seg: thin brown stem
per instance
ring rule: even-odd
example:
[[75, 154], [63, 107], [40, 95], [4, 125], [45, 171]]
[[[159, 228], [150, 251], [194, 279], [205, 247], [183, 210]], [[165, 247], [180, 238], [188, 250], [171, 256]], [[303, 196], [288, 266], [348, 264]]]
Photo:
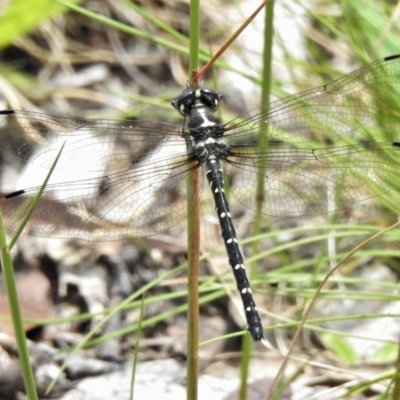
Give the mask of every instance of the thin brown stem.
[[260, 5], [243, 23], [233, 34], [220, 48], [214, 56], [198, 71], [194, 71], [194, 75], [193, 79], [198, 81], [200, 78], [226, 50], [242, 32], [254, 19], [258, 14], [270, 0], [264, 0]]

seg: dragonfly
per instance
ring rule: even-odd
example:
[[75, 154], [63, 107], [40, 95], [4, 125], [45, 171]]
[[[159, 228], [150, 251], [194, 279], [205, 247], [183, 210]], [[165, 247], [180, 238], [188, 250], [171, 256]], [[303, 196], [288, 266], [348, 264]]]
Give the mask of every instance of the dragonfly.
[[2, 180], [7, 176], [6, 161], [13, 160], [25, 171], [4, 190], [4, 181], [0, 198], [4, 228], [16, 232], [61, 149], [61, 154], [43, 194], [23, 232], [28, 235], [89, 241], [110, 241], [149, 236], [165, 230], [182, 221], [190, 211], [186, 205], [186, 177], [194, 169], [202, 169], [211, 189], [226, 251], [244, 307], [248, 330], [255, 341], [265, 341], [262, 321], [254, 300], [231, 214], [224, 177], [229, 176], [229, 196], [250, 209], [271, 217], [301, 217], [340, 211], [355, 203], [399, 189], [400, 142], [394, 139], [399, 127], [400, 103], [400, 55], [393, 55], [371, 63], [330, 83], [289, 96], [248, 112], [224, 123], [215, 116], [221, 101], [221, 94], [206, 87], [187, 88], [172, 101], [172, 105], [184, 119], [183, 124], [141, 120], [89, 120], [53, 116], [36, 112], [9, 110], [0, 111], [0, 157], [3, 161]]

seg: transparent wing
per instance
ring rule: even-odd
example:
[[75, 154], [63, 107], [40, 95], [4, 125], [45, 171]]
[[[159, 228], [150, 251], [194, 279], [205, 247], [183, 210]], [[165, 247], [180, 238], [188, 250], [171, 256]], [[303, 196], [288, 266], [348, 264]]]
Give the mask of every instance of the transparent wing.
[[[106, 120], [94, 121], [54, 117], [30, 112], [0, 112], [0, 155], [7, 160], [13, 155], [27, 171], [1, 199], [6, 227], [15, 231], [61, 147], [65, 143], [64, 151], [46, 190], [48, 196], [41, 201], [26, 231], [33, 235], [90, 240], [115, 240], [130, 236], [146, 236], [164, 230], [182, 220], [186, 215], [184, 179], [189, 169], [196, 166], [186, 152], [179, 125], [138, 121], [119, 122]], [[398, 186], [398, 140], [395, 136], [398, 130], [400, 71], [400, 56], [393, 56], [373, 63], [329, 84], [277, 101], [239, 117], [225, 125], [225, 136], [231, 148], [226, 167], [234, 178], [232, 193], [249, 208], [256, 209], [257, 181], [262, 178], [265, 184], [263, 213], [275, 216], [297, 216], [314, 213], [326, 213], [386, 192]]]
[[299, 149], [276, 145], [264, 153], [249, 149], [236, 152], [240, 157], [230, 156], [226, 169], [235, 178], [231, 190], [232, 194], [243, 204], [256, 211], [257, 180], [261, 175], [264, 180], [264, 202], [261, 212], [267, 215], [281, 217], [285, 216], [296, 217], [314, 214], [324, 214], [345, 208], [355, 203], [400, 188], [400, 181], [398, 174], [400, 163], [400, 146], [392, 143], [367, 143], [360, 145], [306, 149]]
[[240, 202], [252, 209], [256, 209], [257, 179], [264, 179], [265, 187], [263, 213], [274, 216], [299, 216], [307, 214], [325, 213], [344, 208], [356, 202], [399, 188], [400, 182], [398, 176], [400, 156], [399, 136], [400, 96], [400, 56], [393, 56], [372, 63], [331, 83], [273, 102], [264, 110], [258, 109], [228, 123], [226, 137], [232, 147], [227, 169], [235, 178], [232, 193]]
[[334, 143], [337, 138], [347, 136], [351, 133], [355, 141], [363, 136], [355, 134], [365, 126], [372, 125], [376, 118], [379, 122], [383, 116], [388, 123], [400, 114], [400, 104], [398, 97], [400, 90], [400, 56], [392, 56], [374, 62], [326, 85], [307, 90], [271, 103], [265, 107], [252, 110], [243, 115], [236, 118], [225, 125], [226, 131], [225, 137], [236, 142], [248, 142], [262, 131], [268, 138], [269, 142], [282, 142], [294, 144], [316, 142], [328, 145]]
[[180, 136], [181, 126], [143, 121], [129, 121], [121, 122], [109, 120], [86, 121], [78, 119], [62, 118], [36, 113], [16, 111], [0, 113], [0, 155], [7, 159], [16, 159], [24, 167], [24, 173], [14, 182], [14, 187], [7, 187], [6, 194], [0, 199], [5, 226], [12, 231], [16, 230], [49, 170], [63, 144], [64, 150], [45, 191], [45, 195], [38, 205], [25, 231], [30, 234], [55, 238], [78, 238], [91, 241], [117, 240], [126, 237], [147, 236], [166, 229], [181, 221], [186, 215], [186, 201], [185, 178], [187, 171], [194, 166], [186, 152], [185, 143]]

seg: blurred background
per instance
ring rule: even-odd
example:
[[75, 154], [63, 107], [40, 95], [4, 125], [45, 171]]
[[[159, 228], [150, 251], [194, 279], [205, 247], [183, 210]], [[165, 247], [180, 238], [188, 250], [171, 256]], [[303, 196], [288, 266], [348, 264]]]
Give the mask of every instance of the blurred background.
[[[64, 2], [16, 0], [0, 2], [0, 110], [13, 109], [80, 118], [140, 119], [181, 124], [181, 118], [169, 102], [184, 89], [188, 78], [189, 1], [98, 1]], [[186, 355], [186, 278], [187, 234], [185, 222], [149, 238], [102, 243], [21, 236], [13, 251], [23, 313], [27, 320], [26, 329], [33, 346], [35, 368], [42, 373], [38, 387], [42, 393], [65, 359], [69, 348], [79, 344], [108, 311], [145, 287], [145, 305], [140, 343], [140, 365], [149, 380], [137, 386], [138, 398], [171, 390], [175, 399], [184, 397], [184, 363]], [[399, 271], [399, 234], [395, 229], [357, 252], [330, 280], [320, 296], [288, 366], [287, 375], [289, 382], [280, 398], [295, 399], [364, 399], [385, 396], [398, 353], [400, 298], [398, 287]], [[251, 283], [272, 349], [255, 346], [251, 369], [253, 398], [267, 389], [278, 370], [304, 310], [325, 274], [355, 246], [398, 220], [397, 196], [369, 201], [342, 215], [292, 219], [263, 219], [263, 233], [255, 239], [252, 235], [253, 213], [232, 199], [232, 215], [248, 261], [259, 262]], [[382, 57], [399, 53], [399, 2], [393, 1], [284, 0], [275, 2], [271, 92], [271, 100], [324, 84]], [[110, 398], [109, 390], [120, 390], [115, 398], [127, 398], [125, 381], [114, 380], [116, 369], [120, 380], [128, 370], [138, 330], [140, 295], [101, 327], [67, 367], [50, 398], [77, 399], [75, 387], [99, 374], [109, 385], [96, 381], [85, 398]], [[209, 190], [204, 186], [202, 198], [201, 247], [204, 256], [201, 263], [201, 341], [205, 341], [244, 329], [245, 322], [220, 235], [220, 230]], [[215, 88], [223, 94], [221, 117], [224, 122], [260, 105], [263, 61], [264, 16], [262, 12], [204, 77], [204, 86]], [[242, 335], [203, 344], [200, 355], [201, 374], [200, 396], [214, 399], [233, 398], [237, 387]], [[207, 61], [256, 7], [259, 2], [210, 0], [201, 4], [201, 61]], [[0, 324], [1, 372], [2, 398], [19, 398], [22, 384], [13, 350], [12, 327], [3, 289], [0, 299]], [[26, 167], [11, 157], [0, 158], [0, 192], [8, 191]], [[251, 241], [259, 241], [259, 254], [252, 254]], [[147, 392], [160, 382], [159, 392]], [[94, 386], [101, 390], [94, 396]]]

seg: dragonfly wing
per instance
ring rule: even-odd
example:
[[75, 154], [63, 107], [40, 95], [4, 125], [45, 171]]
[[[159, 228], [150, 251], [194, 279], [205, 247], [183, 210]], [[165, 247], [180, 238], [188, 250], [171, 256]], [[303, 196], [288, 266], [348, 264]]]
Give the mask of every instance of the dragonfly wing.
[[225, 137], [233, 142], [240, 143], [251, 141], [258, 141], [258, 135], [263, 134], [268, 142], [275, 143], [283, 142], [310, 147], [314, 143], [326, 145], [333, 145], [340, 139], [354, 144], [358, 140], [365, 140], [368, 128], [379, 126], [383, 141], [396, 140], [393, 136], [393, 122], [396, 123], [400, 112], [400, 105], [398, 101], [400, 89], [400, 62], [397, 56], [376, 61], [326, 85], [304, 91], [273, 102], [262, 108], [258, 108], [236, 118], [225, 125], [226, 129]]
[[[281, 217], [297, 217], [316, 214], [325, 214], [348, 207], [353, 204], [388, 192], [400, 187], [400, 181], [397, 177], [399, 168], [400, 152], [400, 147], [392, 143], [368, 143], [368, 144], [338, 147], [330, 147], [310, 149], [297, 149], [278, 145], [263, 152], [258, 149], [249, 149], [236, 151], [228, 158], [227, 169], [228, 174], [235, 177], [230, 191], [239, 201], [250, 209], [257, 210], [256, 198], [263, 198], [261, 213], [267, 215]], [[264, 188], [262, 193], [258, 195], [256, 181], [263, 179]]]
[[[264, 109], [257, 109], [227, 124], [226, 138], [231, 147], [228, 169], [236, 176], [232, 191], [238, 200], [252, 209], [256, 209], [255, 199], [264, 196], [263, 213], [275, 216], [297, 216], [328, 212], [346, 207], [357, 202], [386, 192], [398, 186], [398, 174], [400, 150], [396, 144], [399, 138], [395, 137], [398, 127], [400, 88], [400, 68], [399, 55], [374, 62], [330, 83], [274, 102]], [[261, 179], [264, 183], [264, 194], [257, 193], [257, 183]]]
[[63, 151], [44, 193], [44, 197], [39, 203], [25, 231], [32, 235], [62, 238], [79, 238], [85, 240], [116, 240], [128, 237], [148, 236], [165, 229], [181, 221], [186, 215], [186, 192], [185, 177], [191, 164], [182, 139], [179, 134], [180, 126], [142, 121], [127, 121], [121, 122], [109, 120], [87, 121], [76, 119], [53, 117], [44, 114], [25, 112], [0, 113], [1, 130], [0, 141], [0, 153], [12, 153], [22, 167], [23, 172], [13, 187], [7, 186], [1, 201], [5, 227], [12, 231], [16, 230], [49, 171], [60, 149], [64, 145]]

